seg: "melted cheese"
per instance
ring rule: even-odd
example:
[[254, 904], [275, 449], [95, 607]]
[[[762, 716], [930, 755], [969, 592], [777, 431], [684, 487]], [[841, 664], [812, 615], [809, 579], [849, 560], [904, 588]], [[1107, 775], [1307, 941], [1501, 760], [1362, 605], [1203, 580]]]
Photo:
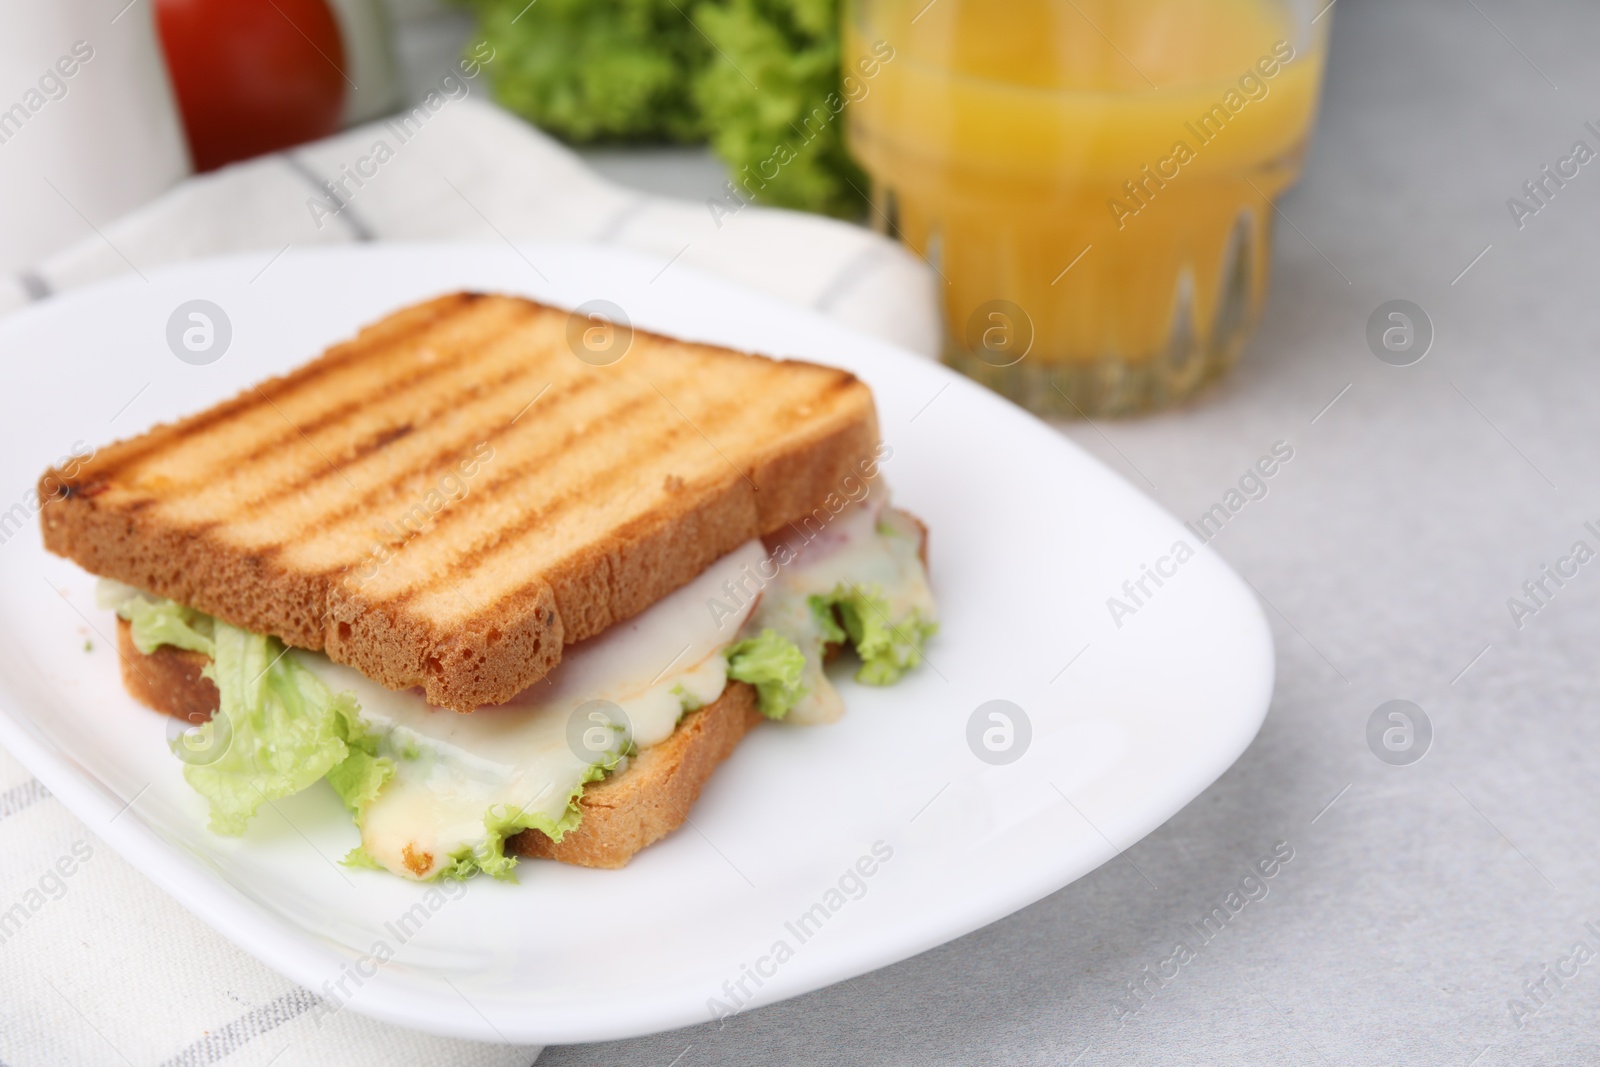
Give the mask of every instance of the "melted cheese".
[[586, 781], [623, 767], [632, 753], [668, 739], [683, 714], [718, 699], [727, 685], [727, 649], [740, 637], [770, 627], [796, 644], [805, 655], [804, 695], [785, 720], [804, 723], [831, 722], [844, 714], [839, 696], [822, 669], [824, 634], [808, 598], [855, 586], [885, 600], [890, 619], [935, 618], [935, 606], [920, 557], [921, 533], [914, 521], [878, 502], [850, 506], [809, 537], [796, 536], [768, 554], [758, 540], [749, 542], [641, 614], [567, 650], [556, 672], [507, 703], [460, 714], [428, 705], [418, 690], [392, 691], [319, 654], [293, 652], [335, 691], [352, 691], [395, 772], [361, 818], [362, 846], [369, 858], [396, 874], [417, 879], [432, 878], [462, 854], [485, 855], [494, 835], [485, 822], [520, 813], [522, 823], [554, 828]]
[[916, 614], [930, 621], [936, 618], [936, 609], [921, 557], [922, 533], [912, 518], [887, 506], [887, 498], [851, 506], [809, 536], [794, 534], [772, 552], [772, 561], [782, 564], [764, 587], [749, 629], [756, 632], [768, 626], [794, 643], [807, 657], [803, 683], [807, 692], [785, 718], [792, 723], [820, 723], [836, 721], [844, 714], [843, 703], [823, 670], [824, 634], [808, 600], [812, 595], [827, 596], [842, 586], [847, 590], [855, 586], [886, 601], [888, 618], [897, 624]]
[[335, 691], [353, 690], [364, 717], [380, 736], [379, 753], [393, 760], [397, 771], [369, 806], [362, 821], [362, 846], [369, 857], [392, 872], [423, 880], [439, 872], [455, 855], [484, 849], [489, 839], [486, 812], [523, 812], [535, 824], [560, 821], [575, 793], [602, 768], [616, 765], [635, 749], [656, 745], [672, 734], [682, 714], [718, 699], [727, 683], [726, 649], [735, 639], [752, 606], [747, 604], [734, 619], [718, 618], [706, 607], [722, 584], [766, 556], [759, 541], [752, 541], [715, 563], [699, 577], [635, 617], [567, 650], [557, 671], [507, 703], [460, 714], [428, 705], [418, 690], [391, 691], [320, 655], [295, 653]]

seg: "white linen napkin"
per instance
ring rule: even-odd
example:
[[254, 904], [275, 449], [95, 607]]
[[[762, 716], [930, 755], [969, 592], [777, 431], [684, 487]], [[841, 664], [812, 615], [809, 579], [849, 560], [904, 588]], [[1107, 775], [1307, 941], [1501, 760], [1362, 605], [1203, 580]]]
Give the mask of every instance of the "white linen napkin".
[[596, 175], [576, 155], [513, 116], [471, 96], [468, 81], [452, 77], [412, 111], [305, 146], [188, 179], [151, 204], [96, 229], [77, 244], [10, 278], [0, 278], [0, 312], [89, 281], [185, 259], [250, 250], [293, 255], [293, 247], [364, 240], [553, 240], [610, 243], [679, 261], [826, 314], [863, 331], [928, 355], [938, 352], [939, 330], [936, 291], [927, 267], [895, 244], [863, 228], [816, 216], [746, 205], [732, 195], [700, 204], [628, 190]]
[[[602, 180], [563, 147], [504, 112], [443, 84], [418, 110], [293, 150], [186, 180], [155, 201], [116, 221], [86, 220], [96, 231], [23, 274], [0, 279], [0, 313], [95, 280], [199, 256], [259, 249], [265, 272], [303, 245], [373, 239], [590, 240], [640, 249], [784, 297], [918, 352], [936, 353], [939, 331], [935, 289], [926, 268], [895, 245], [863, 229], [830, 220], [724, 201], [711, 205], [645, 195]], [[186, 912], [100, 842], [13, 759], [0, 754], [0, 1067], [58, 1064], [209, 1065], [527, 1065], [540, 1050], [436, 1038], [367, 1019], [347, 1010], [328, 1015], [317, 995], [267, 969]]]

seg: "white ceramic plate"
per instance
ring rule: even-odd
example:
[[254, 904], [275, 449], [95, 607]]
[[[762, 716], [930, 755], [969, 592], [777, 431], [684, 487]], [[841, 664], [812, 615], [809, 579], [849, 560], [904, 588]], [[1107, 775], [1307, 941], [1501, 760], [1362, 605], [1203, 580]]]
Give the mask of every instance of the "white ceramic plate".
[[[1042, 423], [945, 369], [790, 306], [661, 262], [596, 247], [434, 245], [291, 251], [258, 278], [267, 254], [189, 264], [67, 295], [0, 322], [5, 391], [0, 407], [0, 510], [20, 502], [28, 524], [1, 518], [0, 740], [100, 837], [183, 904], [247, 951], [345, 1009], [440, 1033], [489, 1040], [564, 1044], [629, 1036], [709, 1020], [719, 1008], [772, 1003], [898, 961], [992, 922], [1072, 882], [1149, 833], [1214, 781], [1254, 738], [1274, 683], [1271, 635], [1249, 588], [1162, 509]], [[518, 885], [475, 879], [455, 898], [378, 873], [336, 866], [357, 835], [325, 785], [266, 811], [243, 840], [214, 837], [166, 744], [163, 718], [136, 705], [120, 688], [109, 614], [95, 608], [91, 577], [43, 551], [25, 493], [45, 467], [81, 442], [96, 446], [207, 405], [300, 362], [395, 307], [459, 287], [523, 293], [566, 306], [607, 298], [649, 329], [847, 367], [872, 385], [892, 457], [883, 466], [897, 501], [927, 520], [943, 625], [922, 670], [888, 690], [842, 685], [850, 714], [836, 726], [759, 728], [714, 777], [686, 826], [615, 873], [525, 861]], [[168, 316], [190, 299], [213, 300], [232, 321], [231, 347], [211, 365], [181, 363], [166, 343]], [[1023, 708], [1032, 734], [1019, 760], [991, 766], [969, 747], [969, 721], [980, 704], [999, 698]], [[1183, 540], [1197, 550], [1132, 613], [1115, 626], [1106, 602]]]

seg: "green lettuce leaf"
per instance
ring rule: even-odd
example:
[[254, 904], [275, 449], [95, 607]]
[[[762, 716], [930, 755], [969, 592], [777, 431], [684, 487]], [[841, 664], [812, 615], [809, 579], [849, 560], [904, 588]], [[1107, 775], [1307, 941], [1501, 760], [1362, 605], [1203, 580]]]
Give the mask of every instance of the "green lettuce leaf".
[[212, 658], [202, 673], [217, 685], [221, 704], [207, 733], [222, 750], [185, 759], [185, 780], [210, 802], [211, 828], [220, 833], [238, 835], [263, 803], [298, 792], [325, 776], [357, 821], [393, 772], [393, 762], [377, 755], [377, 739], [361, 716], [352, 693], [335, 694], [276, 639], [229, 626], [200, 611], [114, 583], [101, 583], [104, 602], [130, 623], [134, 645], [146, 655], [163, 645], [200, 652]]
[[878, 588], [864, 589], [860, 586], [841, 583], [831, 594], [811, 596], [810, 602], [829, 643], [842, 643], [846, 637], [863, 663], [855, 677], [864, 684], [881, 686], [893, 684], [922, 661], [922, 645], [937, 632], [938, 623], [915, 610], [900, 620], [891, 620], [888, 603]]
[[847, 642], [849, 636], [839, 622], [834, 608], [835, 600], [832, 596], [813, 595], [807, 599], [822, 641], [824, 645], [843, 644]]
[[693, 76], [693, 94], [717, 154], [726, 162], [741, 193], [766, 203], [850, 218], [860, 217], [866, 208], [867, 178], [847, 151], [840, 61], [838, 0], [704, 0], [693, 8], [694, 22], [714, 48]]
[[357, 845], [348, 851], [340, 862], [347, 867], [385, 871], [387, 870], [368, 854], [362, 845]]
[[805, 693], [802, 678], [806, 663], [804, 655], [795, 644], [768, 627], [755, 637], [744, 639], [731, 646], [728, 652], [728, 677], [756, 686], [759, 710], [769, 719], [782, 719]]
[[183, 773], [190, 786], [210, 801], [210, 827], [220, 834], [239, 835], [262, 804], [297, 793], [326, 775], [349, 809], [358, 815], [393, 770], [390, 761], [376, 757], [375, 739], [370, 736], [352, 693], [335, 694], [277, 640], [213, 620], [213, 659], [203, 673], [215, 683], [221, 696], [218, 714], [226, 720], [227, 748], [211, 762], [189, 764]]
[[609, 765], [601, 764], [589, 768], [582, 780], [569, 795], [567, 806], [560, 817], [554, 820], [541, 812], [529, 812], [500, 805], [491, 808], [483, 818], [487, 834], [485, 839], [452, 855], [450, 863], [442, 867], [435, 877], [462, 880], [480, 871], [502, 881], [516, 882], [515, 869], [518, 857], [505, 855], [504, 844], [508, 838], [525, 829], [538, 829], [556, 842], [580, 824], [582, 814], [577, 802], [587, 784], [602, 778], [621, 760], [616, 756]]
[[376, 739], [373, 735], [355, 732], [362, 723], [358, 716], [346, 739], [347, 755], [343, 761], [331, 768], [327, 775], [328, 780], [359, 825], [367, 807], [394, 773], [393, 761], [376, 755]]
[[213, 621], [210, 616], [167, 599], [153, 600], [137, 594], [124, 600], [116, 609], [119, 616], [130, 622], [133, 642], [140, 652], [147, 655], [163, 644], [213, 656]]

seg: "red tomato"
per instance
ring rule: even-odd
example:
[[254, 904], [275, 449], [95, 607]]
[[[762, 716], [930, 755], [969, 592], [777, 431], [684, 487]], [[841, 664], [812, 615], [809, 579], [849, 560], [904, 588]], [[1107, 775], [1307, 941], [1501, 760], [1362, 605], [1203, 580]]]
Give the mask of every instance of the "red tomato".
[[157, 22], [196, 170], [201, 171], [329, 135], [339, 128], [346, 87], [344, 50], [338, 24], [326, 0], [156, 0]]

